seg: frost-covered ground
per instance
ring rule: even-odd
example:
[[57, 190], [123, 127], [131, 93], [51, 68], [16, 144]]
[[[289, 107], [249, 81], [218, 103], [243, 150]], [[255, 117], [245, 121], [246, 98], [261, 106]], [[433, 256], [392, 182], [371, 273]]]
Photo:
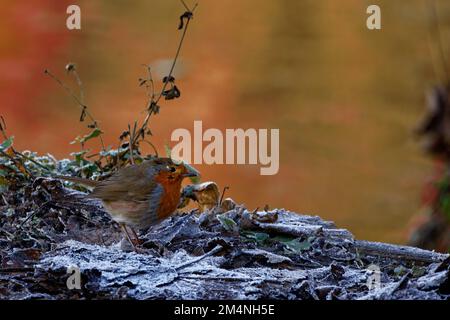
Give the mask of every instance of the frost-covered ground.
[[[0, 208], [0, 246], [1, 250], [0, 297], [4, 299], [72, 299], [77, 298], [100, 299], [373, 299], [448, 299], [450, 295], [449, 269], [450, 259], [445, 255], [409, 247], [355, 240], [351, 233], [317, 217], [302, 215], [282, 210], [252, 212], [241, 206], [226, 208], [219, 207], [200, 213], [196, 211], [182, 212], [139, 235], [143, 243], [138, 253], [129, 250], [129, 245], [123, 240], [120, 230], [96, 201], [83, 199], [83, 193], [64, 188], [60, 182], [52, 179], [36, 179], [34, 183], [20, 190], [9, 190], [2, 194], [5, 205]], [[79, 267], [81, 289], [68, 290], [69, 267]]]

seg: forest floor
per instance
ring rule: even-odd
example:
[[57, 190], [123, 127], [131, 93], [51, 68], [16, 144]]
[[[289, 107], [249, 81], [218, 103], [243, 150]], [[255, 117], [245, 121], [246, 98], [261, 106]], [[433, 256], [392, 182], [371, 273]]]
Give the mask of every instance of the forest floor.
[[[129, 243], [123, 240], [120, 228], [95, 200], [86, 200], [83, 192], [66, 188], [60, 181], [49, 178], [37, 178], [33, 182], [15, 190], [5, 190], [1, 196], [3, 204], [0, 208], [0, 299], [339, 299], [450, 299], [450, 259], [447, 255], [410, 247], [356, 240], [350, 232], [318, 217], [303, 215], [284, 210], [250, 211], [236, 204], [228, 208], [218, 206], [203, 212], [196, 210], [178, 213], [140, 235], [143, 243], [138, 253], [131, 250]], [[74, 267], [80, 271], [80, 289], [69, 289]]]

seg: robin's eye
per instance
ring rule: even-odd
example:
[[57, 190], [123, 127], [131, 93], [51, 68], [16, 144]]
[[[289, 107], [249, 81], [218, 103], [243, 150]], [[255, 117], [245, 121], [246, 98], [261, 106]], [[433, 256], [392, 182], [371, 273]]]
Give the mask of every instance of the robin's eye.
[[168, 167], [168, 170], [173, 173], [174, 172], [176, 171], [176, 168], [174, 167]]

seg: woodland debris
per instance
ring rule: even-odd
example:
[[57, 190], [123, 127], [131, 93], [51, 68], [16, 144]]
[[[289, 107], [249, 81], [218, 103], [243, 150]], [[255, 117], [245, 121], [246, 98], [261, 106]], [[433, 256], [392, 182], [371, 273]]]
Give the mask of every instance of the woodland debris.
[[[216, 205], [202, 213], [197, 210], [182, 212], [141, 233], [140, 237], [143, 241], [142, 253], [127, 252], [120, 249], [121, 236], [120, 230], [97, 201], [85, 199], [83, 192], [67, 189], [59, 181], [46, 178], [36, 180], [22, 189], [4, 192], [5, 203], [0, 209], [0, 299], [255, 299], [450, 299], [449, 255], [402, 246], [356, 240], [351, 233], [317, 217], [299, 214], [281, 209], [259, 212], [236, 204], [230, 211]], [[66, 282], [69, 276], [66, 269], [70, 266], [79, 266], [81, 273], [81, 290], [68, 290]], [[373, 267], [379, 268], [379, 287], [368, 289], [374, 276]]]

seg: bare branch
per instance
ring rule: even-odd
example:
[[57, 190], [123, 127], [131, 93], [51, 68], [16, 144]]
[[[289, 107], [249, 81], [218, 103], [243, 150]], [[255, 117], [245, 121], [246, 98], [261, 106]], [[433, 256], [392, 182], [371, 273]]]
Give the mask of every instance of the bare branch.
[[[84, 94], [83, 85], [80, 77], [77, 72], [74, 64], [70, 64], [66, 68], [67, 71], [73, 74], [75, 78], [80, 89], [80, 97], [79, 99], [70, 87], [69, 87], [57, 77], [53, 74], [47, 69], [45, 69], [44, 73], [51, 77], [54, 80], [69, 94], [80, 107], [82, 111], [80, 118], [80, 121], [84, 121], [84, 117], [87, 116], [90, 120], [95, 128], [100, 130], [98, 123], [92, 115], [88, 110], [88, 106], [84, 102]], [[106, 150], [104, 142], [102, 137], [100, 133], [99, 137], [102, 147], [103, 152]]]
[[[134, 146], [138, 143], [140, 139], [145, 141], [145, 136], [151, 115], [157, 113], [159, 109], [158, 103], [164, 94], [166, 90], [167, 86], [170, 81], [164, 81], [163, 85], [161, 90], [157, 96], [155, 96], [153, 79], [152, 79], [150, 67], [147, 65], [147, 70], [149, 74], [148, 80], [152, 87], [152, 93], [149, 101], [147, 105], [147, 114], [138, 132], [143, 133], [136, 136], [129, 142]], [[170, 79], [173, 77], [173, 73], [180, 54], [183, 43], [188, 29], [190, 20], [193, 18], [193, 12], [196, 8], [198, 4], [195, 4], [191, 11], [183, 0], [182, 1], [183, 6], [187, 9], [186, 22], [183, 26], [183, 30], [180, 39], [175, 55], [168, 74], [166, 79]], [[148, 86], [147, 82], [145, 86]]]

